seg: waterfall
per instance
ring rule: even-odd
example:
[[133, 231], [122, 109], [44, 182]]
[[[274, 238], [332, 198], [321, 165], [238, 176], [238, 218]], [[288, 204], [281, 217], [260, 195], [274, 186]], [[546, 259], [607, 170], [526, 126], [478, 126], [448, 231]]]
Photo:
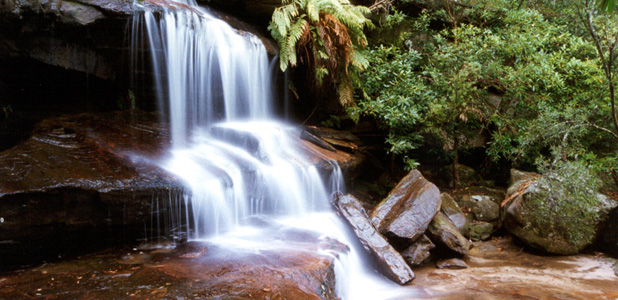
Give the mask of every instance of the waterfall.
[[194, 3], [176, 4], [166, 3], [179, 9], [170, 8], [156, 13], [134, 4], [143, 12], [136, 17], [132, 28], [145, 27], [152, 56], [152, 65], [161, 114], [170, 122], [172, 145], [169, 156], [161, 162], [161, 166], [184, 181], [185, 189], [184, 198], [186, 211], [182, 212], [188, 224], [186, 229], [189, 239], [208, 239], [231, 249], [246, 247], [253, 250], [271, 246], [264, 243], [258, 228], [253, 228], [245, 222], [253, 216], [268, 216], [283, 226], [307, 229], [336, 239], [352, 247], [349, 254], [336, 256], [335, 261], [338, 294], [345, 299], [376, 299], [388, 297], [392, 285], [366, 267], [361, 248], [332, 210], [329, 201], [334, 193], [343, 191], [343, 181], [340, 169], [336, 162], [331, 162], [333, 172], [324, 180], [314, 165], [298, 147], [299, 128], [277, 121], [274, 113], [272, 77], [266, 50], [258, 38], [250, 34], [238, 32]]

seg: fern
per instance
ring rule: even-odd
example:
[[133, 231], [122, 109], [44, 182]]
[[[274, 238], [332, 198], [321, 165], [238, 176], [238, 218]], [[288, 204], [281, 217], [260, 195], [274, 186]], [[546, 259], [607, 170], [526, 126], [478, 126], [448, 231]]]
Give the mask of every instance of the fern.
[[268, 29], [280, 48], [279, 60], [281, 70], [296, 66], [299, 61], [309, 66], [309, 70], [315, 80], [314, 87], [319, 89], [327, 82], [338, 91], [340, 102], [344, 105], [349, 105], [352, 101], [352, 84], [355, 80], [355, 73], [361, 71], [369, 64], [362, 50], [366, 45], [366, 39], [363, 30], [374, 26], [365, 16], [370, 13], [367, 7], [353, 5], [347, 0], [282, 0], [282, 6], [274, 11]]

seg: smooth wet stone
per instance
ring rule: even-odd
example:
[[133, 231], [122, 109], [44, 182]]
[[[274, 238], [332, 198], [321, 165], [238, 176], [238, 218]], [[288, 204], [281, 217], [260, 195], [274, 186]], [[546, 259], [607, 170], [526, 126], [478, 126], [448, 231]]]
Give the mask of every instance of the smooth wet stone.
[[441, 210], [453, 223], [464, 236], [468, 236], [469, 227], [469, 223], [466, 217], [459, 206], [455, 201], [450, 195], [446, 193], [441, 193]]
[[468, 255], [471, 244], [458, 230], [448, 217], [439, 211], [433, 219], [428, 228], [429, 237], [433, 241], [444, 245], [455, 252], [465, 256]]
[[359, 201], [354, 197], [350, 195], [342, 195], [334, 200], [335, 207], [340, 215], [344, 217], [355, 233], [363, 246], [375, 259], [379, 267], [380, 272], [392, 280], [400, 284], [406, 284], [414, 279], [414, 274], [403, 258], [380, 234], [376, 229], [362, 207]]
[[482, 221], [490, 222], [498, 219], [500, 215], [500, 208], [498, 204], [489, 199], [484, 198], [480, 198], [475, 204], [472, 210], [477, 220]]
[[475, 247], [465, 261], [469, 268], [460, 270], [437, 269], [433, 266], [425, 266], [414, 269], [417, 276], [414, 282], [414, 286], [421, 286], [441, 292], [426, 298], [440, 300], [464, 299], [468, 300], [503, 299], [575, 299], [579, 300], [598, 299], [614, 299], [618, 290], [618, 277], [613, 273], [611, 261], [599, 254], [592, 254], [569, 256], [541, 255], [538, 251], [530, 252], [511, 236], [506, 235], [475, 243]]
[[334, 147], [329, 143], [321, 138], [311, 133], [306, 130], [303, 130], [300, 135], [300, 138], [304, 140], [308, 141], [322, 148], [332, 151], [336, 151], [335, 147]]
[[389, 194], [374, 210], [371, 217], [373, 223], [383, 235], [387, 237], [394, 246], [399, 249], [404, 249], [423, 234], [434, 216], [439, 211], [441, 203], [441, 197], [438, 188], [432, 183], [426, 180], [418, 170], [411, 170], [397, 185]]
[[478, 221], [470, 224], [470, 238], [474, 241], [486, 240], [490, 237], [492, 232], [493, 232], [494, 227], [491, 223], [483, 222], [478, 222]]
[[408, 248], [401, 252], [402, 256], [410, 266], [418, 266], [423, 264], [431, 255], [430, 250], [436, 247], [426, 235], [422, 235], [422, 236], [411, 244]]
[[320, 127], [312, 126], [308, 126], [305, 130], [315, 136], [325, 141], [330, 144], [335, 148], [346, 152], [353, 153], [358, 150], [358, 144], [360, 143], [360, 139], [350, 132], [344, 131], [335, 130], [331, 128]]
[[[316, 246], [320, 241], [308, 240], [303, 242], [289, 242], [293, 247], [253, 249], [227, 248], [214, 244], [191, 242], [176, 247], [151, 250], [126, 249], [119, 253], [110, 250], [57, 263], [51, 263], [17, 272], [3, 274], [0, 278], [0, 299], [20, 299], [29, 298], [56, 299], [239, 299], [292, 299], [333, 300], [338, 299], [335, 286], [334, 258], [330, 255], [322, 255]], [[335, 247], [321, 250], [338, 251]]]
[[462, 260], [457, 258], [453, 258], [451, 259], [441, 260], [436, 263], [436, 267], [440, 269], [464, 269], [468, 268], [468, 265]]

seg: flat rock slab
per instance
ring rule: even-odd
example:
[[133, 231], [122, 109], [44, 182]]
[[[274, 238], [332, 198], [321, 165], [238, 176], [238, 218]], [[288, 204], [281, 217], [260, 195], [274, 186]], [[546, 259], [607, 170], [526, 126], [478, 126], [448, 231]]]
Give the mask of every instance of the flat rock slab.
[[414, 274], [400, 254], [379, 234], [366, 214], [359, 201], [351, 195], [344, 195], [335, 199], [335, 206], [338, 213], [346, 219], [359, 239], [364, 248], [375, 258], [382, 273], [392, 280], [400, 284], [406, 284], [414, 279]]
[[215, 245], [193, 242], [176, 248], [155, 248], [147, 250], [125, 249], [95, 254], [59, 263], [45, 264], [39, 267], [7, 274], [0, 276], [0, 299], [40, 298], [89, 299], [291, 299], [338, 299], [335, 292], [333, 256], [320, 255], [313, 245], [297, 246], [297, 250], [292, 248], [251, 251], [221, 248]]
[[391, 241], [394, 245], [402, 250], [406, 248], [410, 243], [418, 238], [424, 233], [435, 214], [439, 211], [441, 204], [441, 197], [438, 188], [432, 183], [426, 180], [418, 170], [412, 170], [409, 174], [405, 176], [389, 194], [374, 210], [371, 216], [373, 223], [379, 231]]
[[422, 286], [429, 295], [422, 299], [439, 299], [443, 300], [462, 299], [569, 299], [579, 300], [600, 299], [608, 300], [618, 298], [618, 277], [612, 272], [613, 259], [599, 255], [551, 256], [533, 254], [521, 249], [521, 244], [515, 241], [514, 237], [495, 237], [485, 242], [475, 242], [466, 261], [468, 268], [456, 270], [446, 269], [436, 269], [433, 265], [414, 269], [417, 276], [414, 282], [416, 286]]

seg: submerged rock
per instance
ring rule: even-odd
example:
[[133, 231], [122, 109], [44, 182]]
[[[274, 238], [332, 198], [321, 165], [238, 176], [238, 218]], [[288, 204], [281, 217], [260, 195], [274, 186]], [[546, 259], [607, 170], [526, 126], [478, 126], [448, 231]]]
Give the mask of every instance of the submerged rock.
[[[586, 197], [590, 195], [583, 195], [557, 198], [550, 192], [552, 188], [539, 179], [539, 175], [515, 170], [511, 170], [513, 181], [508, 190], [507, 198], [502, 209], [502, 214], [505, 228], [527, 244], [531, 246], [551, 253], [567, 255], [578, 253], [591, 244], [598, 233], [603, 222], [612, 208], [616, 207], [616, 203], [601, 194], [592, 194], [592, 198], [582, 199], [576, 197]], [[577, 222], [585, 217], [591, 221]], [[566, 211], [560, 211], [565, 207], [571, 207]], [[567, 201], [567, 203], [555, 204], [561, 201]]]
[[418, 266], [423, 264], [431, 255], [430, 250], [436, 247], [426, 235], [422, 235], [421, 237], [414, 242], [408, 248], [401, 252], [402, 256], [410, 266]]
[[414, 274], [400, 254], [396, 251], [376, 229], [362, 207], [359, 201], [354, 197], [350, 195], [343, 195], [335, 199], [335, 206], [339, 214], [344, 217], [358, 237], [363, 246], [375, 259], [382, 273], [392, 280], [400, 284], [406, 284], [414, 279]]
[[426, 180], [418, 170], [413, 170], [406, 175], [389, 194], [374, 210], [371, 216], [373, 223], [379, 231], [391, 241], [396, 248], [404, 249], [423, 234], [434, 216], [440, 208], [441, 202], [440, 192], [434, 184]]
[[436, 263], [436, 267], [440, 269], [464, 269], [468, 268], [468, 266], [463, 260], [456, 258], [451, 258], [453, 259], [448, 259], [439, 261]]
[[428, 232], [432, 241], [443, 244], [450, 249], [462, 255], [468, 255], [471, 244], [459, 231], [447, 216], [440, 212], [438, 212], [431, 222], [428, 228]]

